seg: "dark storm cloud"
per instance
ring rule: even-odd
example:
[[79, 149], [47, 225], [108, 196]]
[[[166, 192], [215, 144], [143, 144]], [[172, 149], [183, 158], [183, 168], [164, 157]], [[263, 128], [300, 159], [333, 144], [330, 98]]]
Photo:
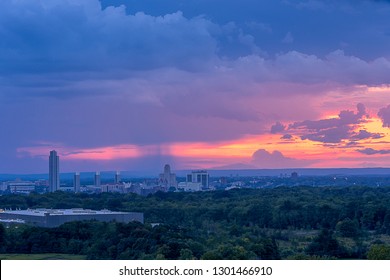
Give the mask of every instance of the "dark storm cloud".
[[0, 34], [2, 39], [0, 43], [0, 73], [36, 73], [92, 71], [103, 71], [107, 69], [126, 69], [141, 70], [172, 66], [191, 70], [200, 67], [199, 63], [209, 60], [215, 53], [217, 44], [211, 33], [218, 28], [209, 21], [201, 17], [190, 19], [185, 18], [180, 12], [155, 17], [139, 12], [132, 15], [126, 15], [124, 6], [116, 7], [108, 7], [103, 10], [97, 0], [67, 1], [54, 0], [50, 1], [46, 0], [37, 2], [21, 1], [1, 1], [0, 6]]
[[[90, 72], [117, 69], [146, 70], [161, 67], [175, 67], [192, 71], [200, 69], [214, 60], [216, 55], [233, 59], [255, 53], [268, 53], [270, 57], [282, 53], [288, 53], [292, 50], [303, 54], [307, 53], [316, 55], [319, 59], [342, 47], [339, 42], [347, 41], [354, 29], [359, 31], [352, 40], [349, 44], [350, 48], [357, 46], [361, 49], [366, 46], [359, 41], [371, 41], [370, 47], [389, 45], [372, 38], [372, 32], [363, 33], [374, 21], [365, 22], [365, 13], [359, 19], [349, 14], [345, 15], [340, 12], [332, 14], [332, 22], [328, 22], [330, 14], [324, 13], [316, 14], [312, 12], [294, 8], [283, 1], [266, 1], [260, 5], [258, 1], [244, 0], [245, 3], [234, 1], [184, 1], [164, 1], [164, 5], [146, 1], [104, 1], [103, 9], [98, 0], [84, 0], [80, 1], [66, 0], [39, 1], [1, 1], [0, 6], [0, 60], [2, 73], [38, 73], [79, 71]], [[387, 50], [382, 52], [370, 50], [363, 54], [347, 50], [348, 54], [369, 61], [388, 54]], [[356, 27], [351, 31], [349, 26], [343, 28], [339, 21], [345, 22], [345, 16], [353, 17], [349, 21], [354, 24], [364, 24], [365, 28]], [[315, 28], [309, 28], [306, 22], [319, 21]], [[286, 34], [290, 34], [288, 41], [295, 44], [283, 44]], [[256, 26], [268, 26], [268, 32], [264, 32], [264, 28], [252, 28]], [[336, 32], [341, 32], [333, 41], [332, 37]], [[321, 31], [333, 29], [332, 34]], [[290, 26], [296, 26], [297, 30], [289, 30]], [[308, 49], [304, 46], [312, 46], [316, 49]], [[365, 11], [368, 15], [376, 10]], [[267, 43], [271, 41], [275, 41], [271, 46]], [[322, 51], [321, 46], [328, 46]], [[294, 41], [290, 40], [294, 33]], [[370, 56], [375, 52], [375, 57]], [[122, 2], [125, 6], [119, 6]]]
[[[307, 42], [309, 28], [306, 21], [299, 21], [299, 30], [290, 30], [290, 20], [303, 17], [309, 22], [314, 15], [286, 4], [282, 1], [266, 1], [260, 6], [259, 1], [245, 0], [248, 6], [236, 1], [199, 2], [167, 1], [163, 5], [140, 1], [122, 1], [107, 2], [102, 6], [98, 0], [52, 0], [32, 1], [0, 1], [0, 97], [15, 98], [19, 96], [51, 96], [62, 97], [105, 94], [117, 94], [109, 89], [116, 84], [101, 85], [103, 80], [120, 82], [126, 79], [142, 76], [147, 72], [168, 69], [178, 69], [196, 74], [207, 73], [210, 77], [225, 71], [236, 71], [240, 77], [248, 77], [255, 81], [288, 81], [296, 83], [319, 83], [325, 81], [332, 81], [344, 84], [371, 84], [376, 85], [386, 83], [390, 74], [390, 63], [381, 52], [375, 52], [375, 58], [365, 59], [352, 52], [344, 52], [339, 45], [329, 45], [324, 53], [320, 48], [328, 43], [330, 35], [318, 30], [325, 42]], [[282, 44], [286, 34], [294, 34], [294, 44]], [[296, 44], [296, 40], [316, 48], [310, 51]], [[268, 46], [269, 36], [273, 36], [274, 45]], [[326, 22], [327, 13], [318, 20]], [[297, 36], [304, 31], [306, 37]], [[326, 24], [321, 28], [332, 28]], [[372, 40], [366, 37], [364, 42]], [[219, 9], [223, 3], [224, 10]], [[128, 6], [118, 6], [122, 3]], [[224, 12], [230, 10], [236, 13]]]
[[[282, 119], [284, 123], [308, 119], [293, 128], [274, 127], [274, 131], [293, 137], [300, 136], [334, 143], [348, 138], [351, 142], [380, 136], [365, 130], [352, 132], [352, 128], [363, 119], [363, 107], [356, 112], [344, 111], [334, 120], [309, 121], [322, 113], [321, 109], [307, 106], [313, 99], [327, 98], [327, 91], [337, 92], [341, 88], [388, 84], [390, 76], [388, 14], [382, 4], [374, 3], [352, 5], [352, 10], [339, 8], [347, 1], [323, 1], [321, 8], [318, 1], [237, 0], [164, 0], [113, 0], [100, 2], [96, 0], [18, 0], [14, 1], [0, 1], [0, 129], [6, 136], [0, 137], [0, 170], [15, 170], [27, 156], [16, 152], [19, 147], [32, 147], [43, 141], [53, 145], [81, 148], [107, 147], [124, 144], [142, 145], [178, 142], [208, 142], [238, 139], [244, 135], [255, 135], [268, 132], [269, 123]], [[390, 124], [385, 108], [378, 113], [386, 125]], [[280, 153], [271, 157], [281, 159]]]
[[[310, 0], [304, 1], [292, 0], [244, 0], [240, 1], [232, 0], [189, 0], [185, 1], [179, 0], [167, 0], [160, 3], [153, 0], [103, 0], [103, 5], [113, 5], [126, 4], [127, 12], [132, 14], [139, 10], [152, 15], [158, 15], [182, 11], [187, 18], [202, 15], [216, 23], [223, 25], [233, 21], [244, 32], [252, 35], [256, 44], [268, 54], [273, 55], [294, 49], [301, 52], [323, 56], [337, 49], [344, 48], [347, 53], [359, 57], [371, 60], [379, 56], [384, 56], [388, 55], [389, 36], [387, 36], [388, 1], [326, 0], [322, 1]], [[295, 36], [292, 44], [283, 44], [282, 41], [289, 32]], [[253, 28], [256, 24], [259, 28]]]

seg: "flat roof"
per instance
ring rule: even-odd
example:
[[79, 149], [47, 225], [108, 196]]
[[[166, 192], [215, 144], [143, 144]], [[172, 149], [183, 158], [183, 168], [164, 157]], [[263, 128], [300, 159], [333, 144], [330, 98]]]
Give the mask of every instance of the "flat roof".
[[78, 208], [68, 209], [50, 209], [40, 208], [38, 209], [15, 210], [6, 210], [2, 209], [1, 208], [0, 213], [15, 214], [30, 216], [34, 216], [57, 215], [92, 215], [90, 214], [97, 215], [124, 214], [133, 213], [131, 212], [116, 212], [105, 209], [101, 210], [95, 210]]
[[25, 221], [21, 219], [0, 219], [0, 222], [3, 223], [25, 223]]

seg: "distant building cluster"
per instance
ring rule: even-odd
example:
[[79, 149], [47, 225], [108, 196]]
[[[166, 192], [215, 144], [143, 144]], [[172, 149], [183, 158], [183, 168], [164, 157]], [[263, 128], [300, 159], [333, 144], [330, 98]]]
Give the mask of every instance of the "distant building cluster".
[[2, 192], [9, 193], [24, 193], [37, 192], [41, 193], [48, 192], [54, 192], [59, 190], [63, 191], [79, 193], [79, 192], [96, 193], [114, 192], [117, 193], [135, 193], [141, 195], [148, 195], [159, 191], [166, 192], [186, 192], [205, 191], [213, 189], [209, 182], [210, 180], [208, 172], [204, 170], [193, 171], [185, 176], [185, 181], [178, 182], [176, 174], [172, 172], [169, 164], [164, 165], [163, 172], [155, 179], [145, 180], [142, 182], [126, 182], [121, 179], [121, 173], [116, 171], [111, 181], [107, 183], [107, 179], [102, 181], [101, 173], [97, 172], [89, 179], [89, 183], [85, 184], [81, 183], [80, 171], [73, 174], [73, 184], [68, 184], [60, 185], [60, 158], [56, 150], [51, 150], [49, 156], [49, 176], [48, 180], [30, 181], [23, 181], [19, 179], [14, 181], [3, 182], [0, 186]]
[[76, 208], [72, 209], [38, 209], [16, 210], [0, 210], [0, 222], [5, 223], [20, 223], [43, 227], [57, 227], [67, 222], [78, 221], [96, 220], [99, 221], [108, 222], [113, 221], [126, 223], [136, 221], [143, 223], [144, 221], [144, 217], [143, 213], [135, 212], [115, 212], [108, 210], [93, 210], [87, 209]]
[[151, 180], [141, 183], [123, 182], [119, 171], [115, 172], [114, 181], [102, 183], [100, 172], [96, 172], [93, 179], [93, 185], [81, 185], [80, 173], [76, 172], [73, 177], [73, 188], [65, 188], [60, 186], [59, 175], [59, 157], [56, 151], [52, 151], [50, 151], [49, 160], [49, 180], [48, 191], [53, 192], [58, 190], [73, 191], [77, 193], [82, 192], [99, 193], [97, 192], [134, 193], [141, 195], [146, 195], [161, 191], [165, 192], [170, 191], [200, 191], [209, 189], [209, 175], [206, 170], [194, 171], [186, 176], [187, 181], [178, 183], [177, 180], [176, 174], [171, 172], [171, 168], [169, 164], [164, 165], [163, 173], [159, 174], [158, 180]]
[[9, 193], [26, 194], [33, 192], [42, 193], [59, 191], [81, 193], [117, 193], [124, 194], [133, 193], [144, 196], [158, 192], [193, 192], [219, 190], [230, 190], [244, 188], [270, 188], [286, 186], [311, 186], [315, 187], [326, 186], [349, 186], [353, 185], [370, 186], [378, 186], [388, 185], [390, 181], [390, 177], [386, 175], [381, 177], [359, 176], [348, 177], [343, 175], [319, 176], [311, 176], [299, 174], [295, 171], [290, 169], [288, 172], [276, 173], [272, 175], [249, 175], [239, 176], [238, 174], [226, 173], [225, 171], [223, 177], [210, 179], [209, 171], [205, 170], [198, 170], [190, 171], [178, 178], [169, 164], [165, 164], [161, 173], [154, 178], [148, 179], [136, 179], [129, 181], [123, 178], [121, 172], [117, 171], [108, 178], [106, 173], [103, 178], [101, 172], [90, 173], [87, 177], [81, 178], [80, 172], [73, 173], [73, 178], [69, 176], [60, 183], [60, 158], [54, 149], [49, 155], [49, 176], [48, 180], [44, 179], [25, 181], [18, 179], [11, 181], [0, 182], [0, 195]]

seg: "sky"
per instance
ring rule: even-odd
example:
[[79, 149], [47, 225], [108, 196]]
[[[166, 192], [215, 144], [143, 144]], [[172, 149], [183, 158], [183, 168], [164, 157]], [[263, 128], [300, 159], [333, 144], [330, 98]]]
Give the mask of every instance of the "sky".
[[49, 151], [54, 149], [59, 153], [61, 172], [120, 170], [158, 171], [168, 162], [173, 170], [188, 169], [379, 167], [390, 167], [390, 16], [390, 1], [348, 0], [163, 0], [9, 0], [0, 2], [0, 173], [47, 173]]

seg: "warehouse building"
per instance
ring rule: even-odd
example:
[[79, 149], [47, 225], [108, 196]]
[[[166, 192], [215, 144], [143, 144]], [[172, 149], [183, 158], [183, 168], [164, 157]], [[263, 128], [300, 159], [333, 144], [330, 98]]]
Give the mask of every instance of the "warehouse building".
[[43, 227], [57, 227], [67, 222], [78, 221], [96, 220], [97, 221], [109, 222], [113, 221], [126, 223], [136, 221], [143, 223], [144, 219], [143, 213], [135, 212], [115, 212], [108, 210], [95, 210], [77, 208], [73, 209], [38, 209], [16, 210], [0, 210], [0, 220], [22, 220], [26, 224]]

